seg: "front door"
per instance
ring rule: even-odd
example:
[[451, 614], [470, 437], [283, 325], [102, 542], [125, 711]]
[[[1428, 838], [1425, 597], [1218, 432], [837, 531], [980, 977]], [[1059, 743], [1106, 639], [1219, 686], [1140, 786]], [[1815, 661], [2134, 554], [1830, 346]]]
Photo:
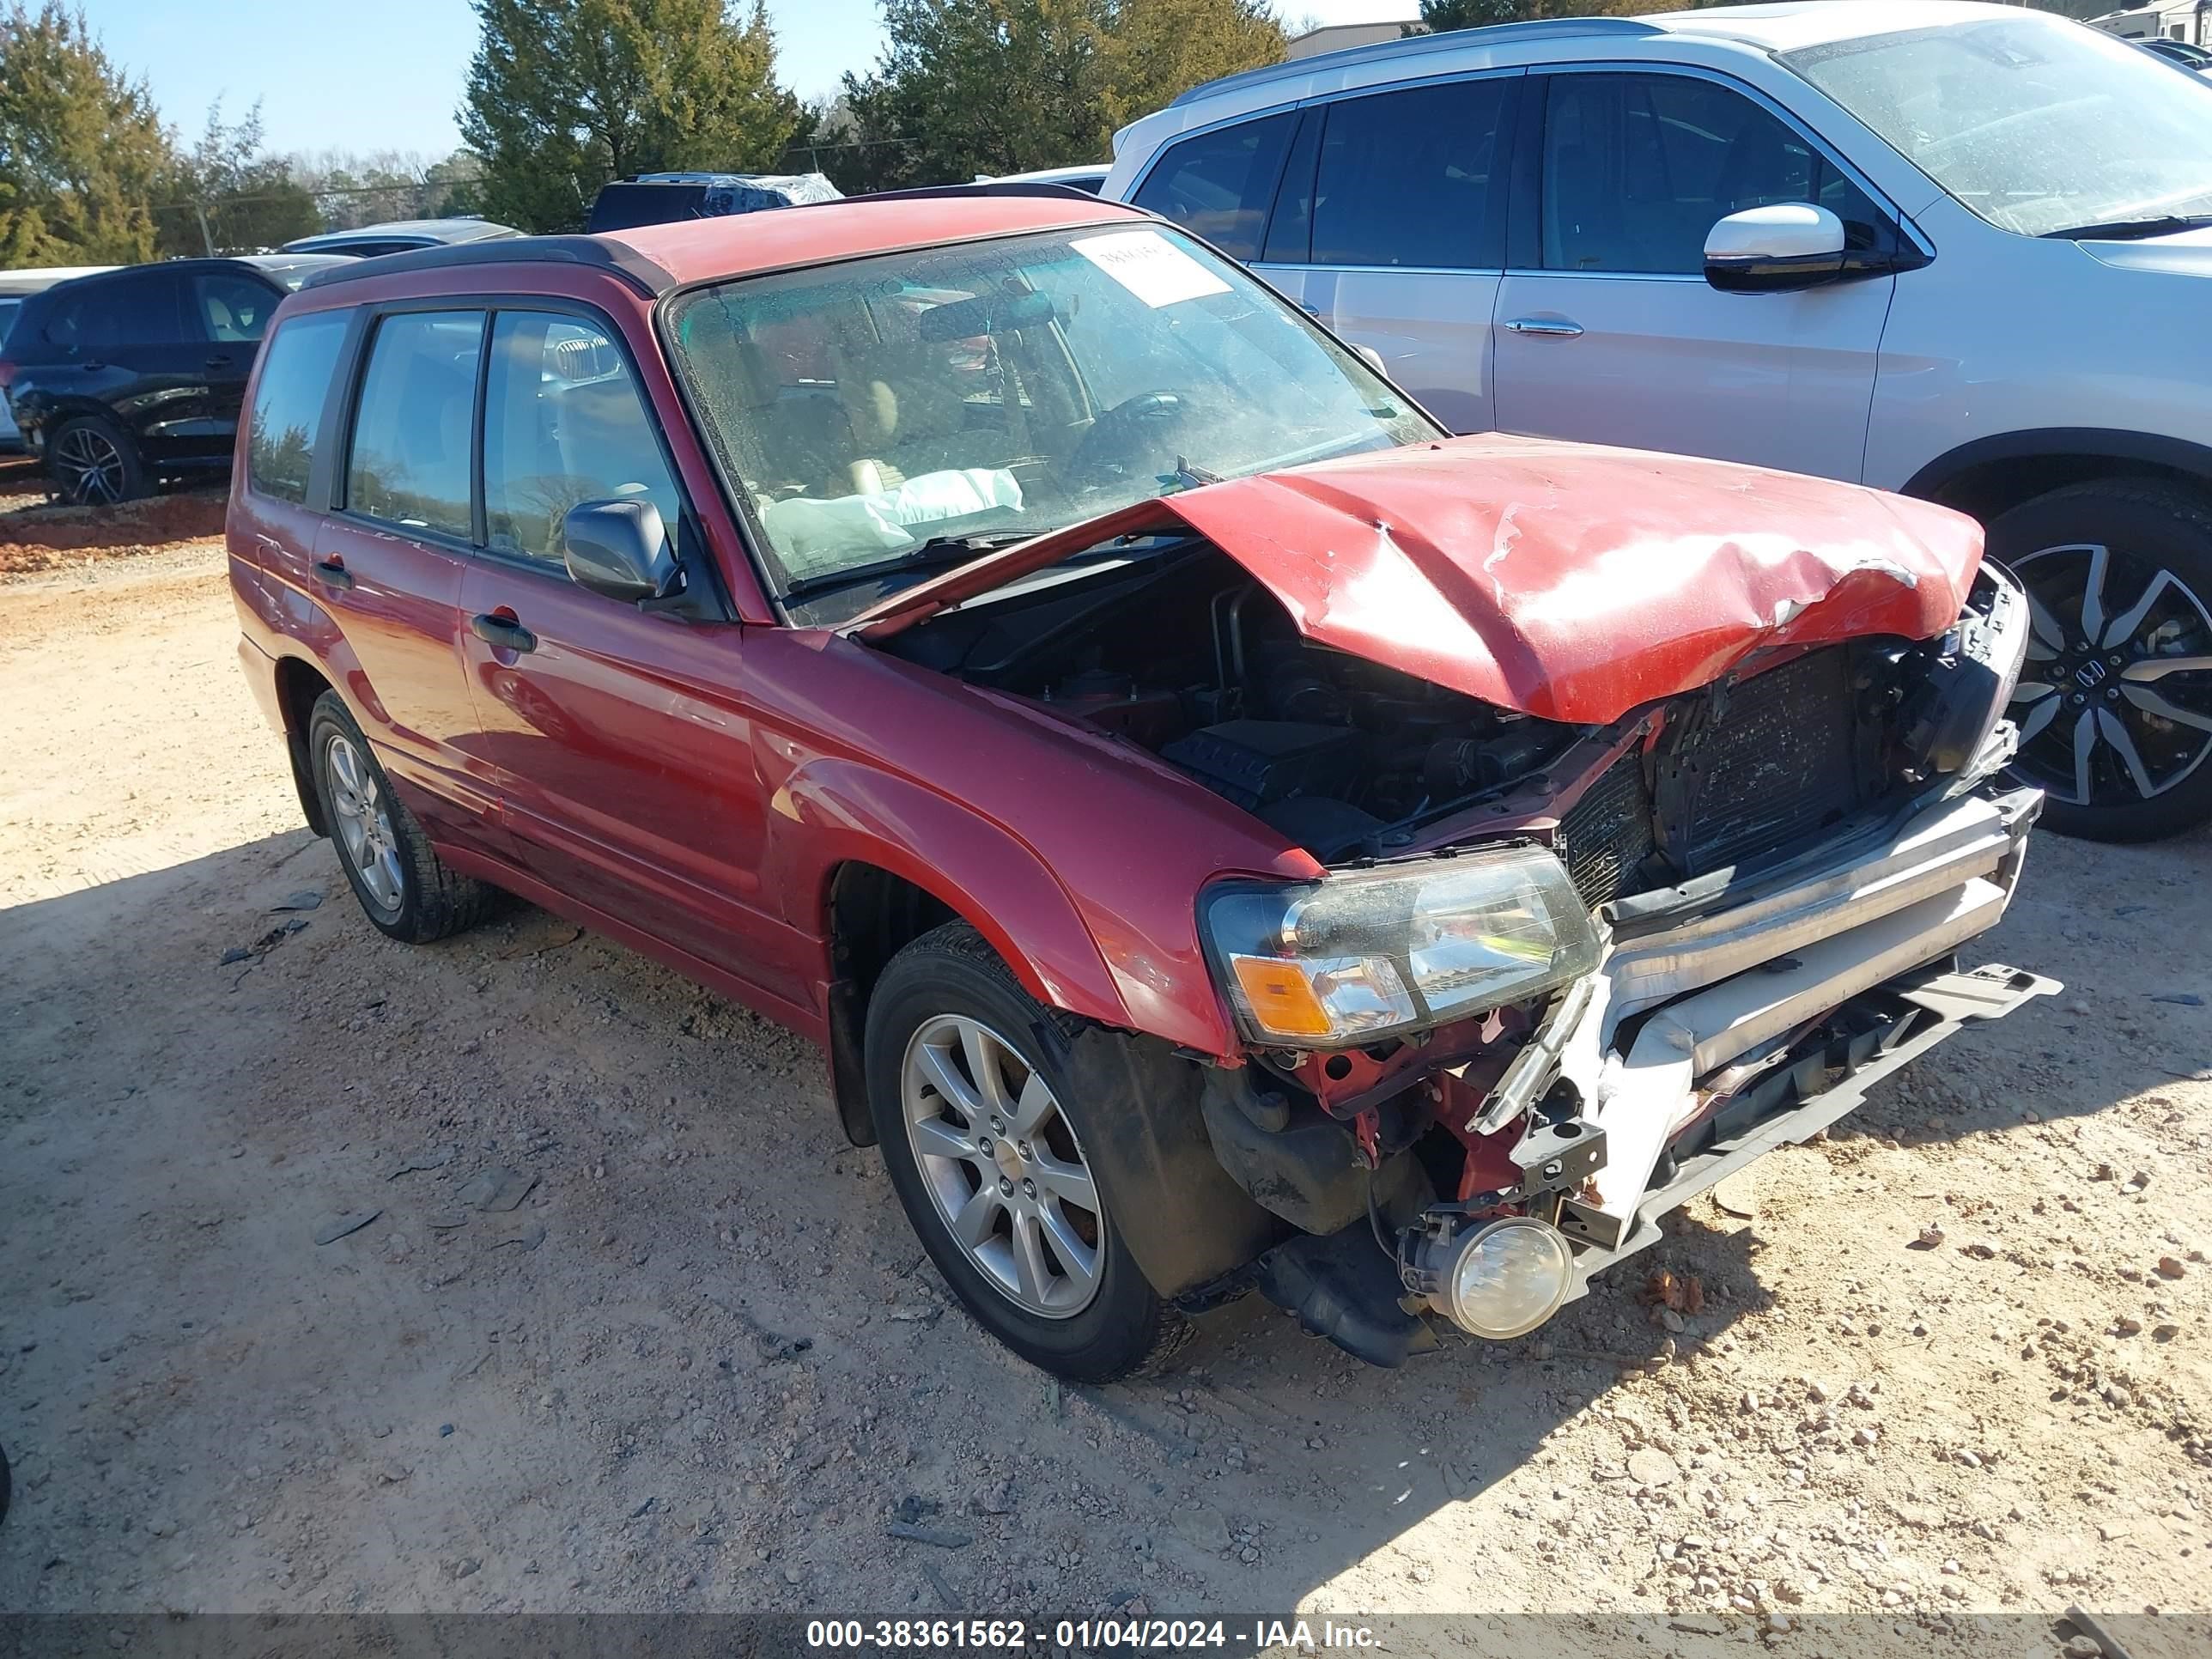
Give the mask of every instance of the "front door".
[[1740, 90], [1692, 75], [1622, 71], [1531, 76], [1529, 87], [1546, 94], [1540, 156], [1523, 159], [1534, 211], [1516, 210], [1511, 263], [1498, 295], [1494, 338], [1498, 427], [1508, 431], [1703, 455], [1856, 481], [1861, 473], [1879, 348], [1895, 277], [1883, 270], [1795, 293], [1746, 294], [1717, 291], [1703, 277], [1703, 246], [1714, 222], [1734, 211], [1778, 203], [1816, 202], [1838, 213], [1856, 252], [1885, 261], [1896, 227], [1811, 141]]
[[245, 386], [270, 317], [283, 296], [270, 283], [239, 270], [196, 271], [189, 280], [186, 298], [187, 316], [202, 347], [204, 408], [198, 433], [210, 453], [227, 453], [233, 444], [240, 417]]
[[562, 556], [562, 515], [580, 501], [630, 495], [652, 501], [672, 537], [696, 532], [626, 358], [603, 323], [575, 314], [502, 310], [495, 319], [483, 427], [484, 546], [461, 584], [462, 639], [480, 730], [474, 744], [497, 772], [518, 862], [550, 887], [786, 1000], [805, 1001], [805, 942], [766, 921], [760, 902], [760, 856], [767, 807], [755, 764], [753, 724], [740, 686], [744, 647], [738, 625], [678, 618], [592, 592], [569, 580]]

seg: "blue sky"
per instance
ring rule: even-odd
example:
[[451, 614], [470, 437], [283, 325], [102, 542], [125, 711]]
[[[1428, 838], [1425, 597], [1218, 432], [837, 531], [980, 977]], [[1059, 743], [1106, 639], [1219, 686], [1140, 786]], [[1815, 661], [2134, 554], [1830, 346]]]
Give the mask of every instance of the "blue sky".
[[[442, 155], [458, 142], [454, 118], [477, 33], [475, 15], [462, 0], [88, 0], [87, 15], [112, 57], [147, 80], [166, 119], [193, 135], [201, 128], [209, 103], [220, 94], [232, 118], [261, 100], [268, 145], [277, 151], [398, 149]], [[834, 91], [843, 72], [872, 64], [882, 39], [875, 0], [770, 0], [785, 80], [805, 97]], [[1277, 11], [1299, 21], [1345, 22], [1412, 15], [1416, 0], [1285, 0]]]

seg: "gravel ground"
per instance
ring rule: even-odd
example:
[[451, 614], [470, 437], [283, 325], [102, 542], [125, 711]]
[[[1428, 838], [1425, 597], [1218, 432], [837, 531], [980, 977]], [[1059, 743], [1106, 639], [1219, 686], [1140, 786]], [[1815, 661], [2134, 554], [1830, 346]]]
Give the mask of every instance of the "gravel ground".
[[[1692, 1206], [1645, 1264], [1516, 1344], [1461, 1346], [1389, 1374], [1352, 1362], [1254, 1298], [1213, 1316], [1165, 1377], [1106, 1389], [1060, 1389], [979, 1337], [922, 1259], [872, 1153], [842, 1143], [817, 1055], [799, 1041], [611, 945], [522, 906], [440, 947], [393, 945], [359, 915], [327, 847], [301, 829], [281, 752], [239, 682], [219, 549], [208, 544], [0, 586], [0, 699], [18, 728], [0, 762], [0, 1438], [18, 1464], [16, 1510], [0, 1534], [0, 1611], [728, 1610], [1178, 1613], [1199, 1607], [1647, 1613], [1774, 1634], [1828, 1613], [1875, 1613], [1916, 1651], [1979, 1651], [1978, 1613], [2210, 1608], [2212, 1078], [2212, 836], [2120, 849], [2039, 836], [2023, 895], [1986, 953], [2068, 981], [2066, 994], [1946, 1047], [1820, 1144], [1777, 1154]], [[1661, 1269], [1702, 1298], [1690, 1312], [1644, 1299]], [[933, 1545], [888, 1535], [896, 1518], [945, 1535]]]

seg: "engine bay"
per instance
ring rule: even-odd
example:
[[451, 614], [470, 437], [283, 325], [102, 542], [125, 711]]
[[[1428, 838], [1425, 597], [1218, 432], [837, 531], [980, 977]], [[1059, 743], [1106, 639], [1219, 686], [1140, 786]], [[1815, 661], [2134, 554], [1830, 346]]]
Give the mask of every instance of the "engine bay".
[[1281, 604], [1230, 560], [1202, 544], [1180, 544], [1104, 583], [1057, 584], [940, 617], [891, 641], [897, 653], [970, 682], [1030, 698], [1144, 749], [1282, 833], [1324, 863], [1383, 856], [1413, 841], [1421, 823], [1514, 785], [1571, 745], [1584, 730], [1507, 711], [1302, 637]]

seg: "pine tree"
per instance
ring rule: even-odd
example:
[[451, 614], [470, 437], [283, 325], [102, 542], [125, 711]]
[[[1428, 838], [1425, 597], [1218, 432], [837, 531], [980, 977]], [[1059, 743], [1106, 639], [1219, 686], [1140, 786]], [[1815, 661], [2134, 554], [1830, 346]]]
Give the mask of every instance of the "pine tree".
[[744, 21], [734, 21], [720, 0], [473, 0], [483, 29], [459, 118], [464, 139], [484, 163], [479, 200], [487, 216], [529, 230], [577, 228], [600, 184], [635, 173], [671, 170], [756, 170], [774, 167], [801, 122], [799, 103], [775, 78], [775, 45], [763, 6], [757, 0]]
[[35, 10], [18, 0], [0, 15], [0, 266], [134, 262], [151, 258], [155, 230], [149, 210], [156, 183], [172, 167], [171, 146], [143, 82], [131, 80], [108, 56], [81, 13], [49, 0]]

